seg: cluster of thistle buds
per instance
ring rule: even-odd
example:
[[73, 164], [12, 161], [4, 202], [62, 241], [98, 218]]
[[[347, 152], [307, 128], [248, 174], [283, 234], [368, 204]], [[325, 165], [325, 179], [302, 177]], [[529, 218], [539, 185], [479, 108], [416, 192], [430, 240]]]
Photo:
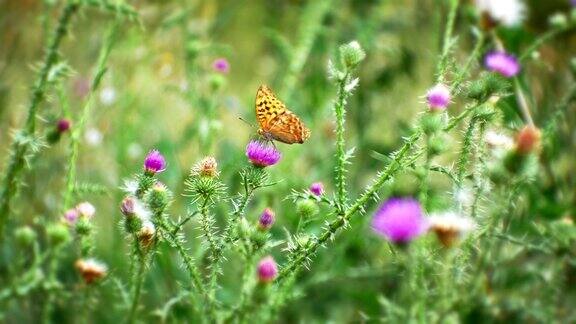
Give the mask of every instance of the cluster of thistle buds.
[[170, 202], [171, 198], [171, 193], [166, 186], [156, 179], [157, 174], [163, 172], [166, 168], [167, 163], [163, 155], [158, 150], [153, 150], [149, 152], [144, 161], [143, 168], [143, 173], [138, 178], [137, 182], [133, 188], [128, 189], [128, 195], [121, 201], [120, 210], [124, 216], [124, 225], [126, 232], [136, 238], [141, 245], [146, 248], [150, 247], [156, 239], [156, 233], [155, 218], [159, 218], [163, 217], [163, 212]]

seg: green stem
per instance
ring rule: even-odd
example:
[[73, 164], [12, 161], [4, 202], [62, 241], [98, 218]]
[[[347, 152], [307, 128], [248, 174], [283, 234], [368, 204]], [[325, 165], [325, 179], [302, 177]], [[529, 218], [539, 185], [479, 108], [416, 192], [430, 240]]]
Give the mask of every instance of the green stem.
[[280, 92], [282, 98], [289, 100], [293, 92], [293, 90], [303, 69], [316, 38], [321, 31], [324, 17], [330, 12], [332, 0], [318, 0], [309, 2], [303, 13], [298, 34], [296, 38], [299, 42], [293, 51], [289, 61], [282, 88]]
[[11, 144], [10, 149], [10, 154], [4, 178], [2, 180], [2, 185], [0, 195], [0, 241], [3, 237], [4, 227], [9, 218], [11, 211], [11, 203], [18, 191], [20, 186], [22, 173], [31, 155], [35, 154], [38, 149], [35, 144], [36, 140], [35, 135], [37, 109], [44, 98], [47, 90], [48, 82], [48, 76], [52, 68], [58, 62], [58, 50], [62, 40], [66, 34], [72, 17], [79, 7], [78, 3], [74, 1], [69, 1], [65, 6], [59, 19], [55, 30], [47, 49], [45, 59], [34, 86], [31, 93], [30, 103], [27, 110], [27, 114], [26, 123], [23, 129], [16, 135]]
[[144, 277], [146, 262], [145, 256], [144, 252], [140, 249], [138, 238], [134, 236], [134, 242], [136, 251], [136, 255], [138, 259], [137, 267], [138, 267], [134, 284], [133, 291], [132, 303], [127, 321], [127, 323], [134, 323], [136, 319], [142, 287], [144, 282]]
[[94, 102], [94, 93], [98, 88], [106, 70], [106, 64], [108, 60], [111, 49], [114, 43], [119, 25], [118, 21], [115, 21], [110, 27], [105, 39], [105, 43], [101, 49], [96, 70], [91, 86], [91, 90], [85, 103], [82, 109], [81, 116], [76, 127], [74, 127], [71, 136], [71, 151], [68, 164], [69, 166], [66, 178], [66, 190], [64, 194], [63, 207], [63, 211], [69, 208], [71, 203], [72, 195], [75, 189], [77, 168], [77, 161], [79, 153], [79, 149], [80, 137], [84, 129], [92, 107]]
[[447, 22], [442, 44], [443, 44], [442, 52], [441, 54], [438, 73], [437, 78], [437, 82], [443, 82], [444, 80], [448, 64], [447, 63], [448, 58], [452, 44], [452, 34], [456, 15], [459, 4], [459, 0], [449, 0], [450, 5]]
[[349, 93], [345, 88], [350, 76], [348, 72], [338, 82], [338, 97], [334, 107], [336, 117], [337, 127], [336, 132], [337, 136], [336, 143], [336, 158], [337, 164], [335, 169], [336, 173], [336, 180], [337, 194], [336, 196], [339, 214], [343, 214], [346, 207], [346, 168], [345, 166], [346, 162], [345, 141], [344, 132], [346, 111], [345, 113], [346, 98], [348, 97]]

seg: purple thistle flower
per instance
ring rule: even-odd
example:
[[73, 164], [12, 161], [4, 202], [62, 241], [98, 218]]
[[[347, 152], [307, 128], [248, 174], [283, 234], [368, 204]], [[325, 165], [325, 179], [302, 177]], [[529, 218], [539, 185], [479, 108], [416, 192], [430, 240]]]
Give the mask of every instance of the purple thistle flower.
[[278, 271], [276, 263], [272, 256], [267, 256], [262, 259], [259, 263], [257, 268], [257, 272], [258, 278], [261, 283], [268, 283], [273, 281], [277, 277]]
[[496, 72], [504, 76], [509, 78], [514, 76], [519, 73], [521, 68], [519, 63], [516, 57], [512, 55], [502, 51], [495, 51], [486, 55], [484, 62], [486, 69], [491, 71]]
[[75, 208], [67, 210], [64, 214], [64, 221], [69, 225], [71, 225], [75, 224], [79, 217], [80, 216], [78, 210]]
[[273, 146], [269, 144], [254, 140], [250, 141], [246, 148], [246, 154], [249, 159], [251, 163], [258, 167], [265, 167], [273, 165], [277, 163], [281, 158], [281, 153]]
[[158, 150], [153, 150], [148, 153], [148, 154], [145, 159], [144, 163], [144, 167], [145, 171], [151, 174], [159, 173], [160, 172], [164, 171], [166, 167], [166, 163], [165, 159], [160, 153]]
[[446, 109], [449, 104], [451, 99], [450, 90], [446, 85], [440, 83], [436, 85], [427, 91], [426, 99], [431, 111], [440, 111]]
[[275, 221], [275, 215], [273, 211], [269, 208], [265, 208], [260, 216], [258, 224], [259, 228], [263, 230], [267, 230], [270, 229]]
[[377, 210], [372, 220], [372, 229], [378, 234], [384, 237], [394, 243], [400, 244], [404, 244], [409, 242], [422, 234], [427, 230], [428, 226], [427, 222], [423, 215], [419, 202], [412, 198], [390, 198]]
[[311, 193], [317, 196], [319, 196], [323, 195], [324, 191], [324, 186], [322, 182], [314, 182], [316, 183], [312, 183], [309, 189]]
[[63, 133], [69, 130], [71, 125], [70, 121], [67, 119], [60, 119], [57, 123], [57, 129], [59, 133]]
[[226, 74], [227, 73], [229, 72], [230, 66], [228, 61], [224, 58], [217, 58], [213, 63], [213, 67], [215, 71]]

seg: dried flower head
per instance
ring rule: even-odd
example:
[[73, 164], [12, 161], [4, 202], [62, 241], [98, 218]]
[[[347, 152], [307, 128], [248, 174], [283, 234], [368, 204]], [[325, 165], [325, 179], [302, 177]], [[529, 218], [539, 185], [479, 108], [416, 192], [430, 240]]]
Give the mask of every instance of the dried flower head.
[[149, 221], [144, 221], [146, 222], [143, 222], [141, 227], [138, 233], [138, 238], [141, 244], [146, 247], [150, 246], [152, 244], [156, 232], [155, 227], [153, 223]]
[[479, 11], [484, 15], [484, 19], [487, 19], [484, 27], [493, 27], [498, 24], [510, 27], [522, 23], [526, 15], [526, 5], [520, 0], [475, 0], [475, 4]]
[[459, 215], [453, 212], [443, 212], [445, 213], [434, 214], [429, 217], [429, 230], [434, 232], [437, 236], [440, 242], [446, 247], [452, 247], [462, 239], [470, 232], [475, 229], [476, 225], [472, 219]]
[[541, 137], [541, 133], [539, 129], [531, 125], [527, 125], [519, 131], [516, 137], [516, 151], [520, 154], [525, 155], [534, 152], [538, 151], [540, 149]]
[[258, 224], [259, 229], [263, 230], [267, 230], [270, 229], [275, 221], [275, 214], [270, 208], [266, 208], [262, 213], [260, 216]]
[[261, 283], [268, 283], [273, 281], [277, 277], [278, 271], [276, 263], [272, 256], [267, 256], [262, 259], [259, 263], [257, 268], [257, 272], [258, 278]]
[[229, 62], [224, 58], [219, 58], [215, 60], [214, 61], [212, 65], [214, 70], [217, 72], [225, 74], [229, 72], [230, 66]]
[[105, 264], [94, 259], [80, 259], [75, 262], [75, 267], [78, 271], [86, 283], [90, 284], [106, 276], [107, 272], [107, 267]]
[[166, 162], [164, 156], [157, 150], [153, 150], [148, 153], [148, 154], [145, 159], [144, 164], [144, 168], [147, 173], [154, 174], [164, 171], [166, 168]]
[[494, 51], [486, 55], [484, 62], [486, 69], [491, 71], [496, 72], [508, 78], [515, 76], [519, 73], [521, 68], [519, 63], [516, 57], [503, 51]]
[[264, 167], [271, 166], [277, 163], [281, 158], [281, 153], [272, 145], [260, 141], [256, 141], [252, 140], [254, 141], [250, 141], [246, 148], [246, 154], [252, 164], [258, 167]]
[[311, 184], [309, 189], [311, 193], [315, 195], [316, 196], [320, 196], [324, 194], [324, 186], [322, 182], [316, 182]]
[[445, 85], [440, 83], [429, 89], [426, 95], [426, 99], [431, 111], [441, 111], [447, 108], [451, 100], [451, 96], [449, 87]]
[[79, 216], [87, 218], [92, 218], [94, 215], [96, 211], [95, 207], [90, 203], [88, 202], [81, 202], [83, 203], [79, 203], [76, 207], [77, 212], [78, 211]]
[[384, 237], [394, 243], [401, 244], [408, 243], [425, 232], [428, 226], [426, 220], [423, 216], [420, 204], [414, 198], [390, 198], [377, 210], [373, 217], [372, 224], [372, 229], [378, 234]]
[[192, 171], [192, 175], [197, 176], [213, 177], [217, 177], [219, 172], [217, 168], [218, 166], [216, 159], [213, 157], [209, 156], [204, 158], [193, 166]]

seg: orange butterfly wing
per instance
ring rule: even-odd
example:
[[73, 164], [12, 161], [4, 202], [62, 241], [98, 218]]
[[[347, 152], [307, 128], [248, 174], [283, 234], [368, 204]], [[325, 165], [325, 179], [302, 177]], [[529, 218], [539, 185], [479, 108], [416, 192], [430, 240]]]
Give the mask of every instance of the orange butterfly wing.
[[285, 106], [274, 94], [271, 89], [264, 85], [261, 85], [257, 92], [256, 101], [256, 115], [260, 128], [257, 132], [268, 140], [276, 140], [287, 144], [302, 143], [310, 137], [310, 130], [306, 128], [299, 118], [295, 114], [288, 110]]

